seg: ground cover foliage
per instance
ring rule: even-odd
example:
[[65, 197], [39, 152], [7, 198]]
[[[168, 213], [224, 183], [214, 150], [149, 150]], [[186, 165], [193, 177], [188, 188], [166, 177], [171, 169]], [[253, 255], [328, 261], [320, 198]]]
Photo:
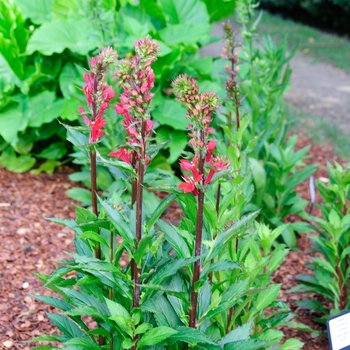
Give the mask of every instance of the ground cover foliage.
[[[218, 0], [188, 1], [161, 0], [157, 1], [142, 1], [135, 7], [133, 1], [99, 0], [42, 0], [36, 1], [26, 0], [6, 1], [0, 2], [2, 16], [1, 29], [0, 79], [1, 83], [0, 104], [0, 148], [2, 152], [0, 163], [11, 171], [20, 172], [29, 170], [40, 160], [46, 161], [35, 172], [52, 171], [71, 150], [69, 145], [65, 140], [65, 129], [57, 123], [57, 118], [66, 123], [77, 124], [79, 117], [77, 110], [78, 105], [82, 103], [83, 96], [77, 87], [82, 87], [80, 79], [87, 65], [89, 57], [98, 49], [107, 45], [113, 46], [123, 56], [132, 54], [134, 39], [150, 34], [157, 39], [162, 47], [162, 53], [154, 68], [157, 79], [157, 92], [169, 88], [171, 80], [184, 69], [200, 74], [201, 64], [197, 52], [199, 47], [211, 41], [210, 30], [210, 23], [232, 13], [234, 2]], [[155, 104], [161, 106], [168, 114], [159, 112], [154, 115], [156, 120], [172, 129], [181, 130], [183, 125], [170, 117], [174, 114], [181, 114], [182, 109], [164, 94], [159, 93]], [[116, 119], [116, 114], [111, 112], [110, 120]], [[180, 142], [180, 149], [184, 142], [183, 137]], [[172, 155], [173, 160], [179, 156]]]
[[[48, 316], [64, 335], [43, 336], [35, 340], [61, 342], [69, 349], [189, 349], [260, 349], [298, 349], [303, 345], [292, 338], [280, 345], [283, 333], [275, 328], [282, 325], [304, 329], [308, 328], [290, 321], [294, 316], [283, 302], [277, 301], [280, 285], [271, 283], [272, 276], [296, 241], [296, 232], [308, 232], [311, 226], [304, 222], [284, 223], [290, 214], [297, 214], [305, 220], [311, 220], [305, 212], [307, 203], [296, 195], [294, 188], [315, 172], [315, 165], [303, 166], [308, 147], [295, 152], [296, 136], [286, 140], [287, 131], [283, 95], [289, 84], [290, 71], [288, 63], [294, 53], [288, 54], [285, 40], [278, 47], [268, 38], [260, 40], [255, 30], [260, 16], [255, 12], [256, 4], [246, 0], [238, 1], [236, 9], [238, 20], [242, 26], [243, 40], [239, 54], [232, 26], [225, 24], [226, 42], [221, 60], [202, 58], [195, 52], [207, 39], [198, 28], [196, 39], [178, 36], [182, 17], [187, 31], [197, 26], [203, 28], [204, 16], [208, 23], [222, 15], [212, 11], [214, 2], [191, 1], [193, 11], [199, 16], [197, 24], [192, 23], [175, 3], [165, 7], [165, 1], [145, 2], [137, 8], [127, 4], [119, 4], [119, 14], [152, 13], [153, 22], [143, 22], [140, 14], [137, 20], [155, 27], [163, 20], [166, 26], [151, 32], [155, 39], [146, 36], [141, 39], [128, 33], [117, 52], [109, 46], [89, 60], [89, 70], [77, 69], [75, 60], [94, 49], [79, 47], [70, 64], [76, 73], [65, 78], [68, 90], [76, 83], [82, 88], [74, 96], [74, 117], [81, 126], [72, 126], [62, 117], [60, 128], [67, 130], [67, 140], [74, 145], [74, 158], [83, 168], [71, 178], [87, 183], [91, 190], [72, 190], [71, 195], [90, 208], [76, 207], [76, 220], [50, 219], [74, 230], [76, 251], [51, 275], [37, 275], [45, 286], [59, 294], [60, 298], [34, 296], [40, 300], [60, 309], [61, 313]], [[336, 260], [338, 268], [348, 267], [349, 257], [347, 252], [349, 224], [345, 215], [348, 207], [348, 175], [334, 175], [345, 189], [328, 188], [341, 197], [345, 212], [337, 206], [324, 216], [330, 223], [319, 221], [320, 226], [329, 234], [337, 235], [337, 242], [315, 247]], [[334, 305], [336, 313], [348, 304], [347, 273], [332, 270], [320, 257], [314, 261], [315, 271], [324, 269], [315, 278], [301, 277], [303, 281], [313, 284], [313, 291], [324, 293]], [[53, 2], [44, 16], [38, 12], [34, 20], [41, 24], [31, 37], [31, 45], [52, 55], [39, 28], [58, 21], [46, 22], [57, 3]], [[161, 220], [162, 214], [174, 199], [185, 212], [181, 222], [174, 226]], [[108, 11], [93, 12], [104, 42], [111, 43], [113, 31], [103, 27], [108, 24]], [[15, 142], [2, 153], [2, 161], [12, 164], [19, 135], [16, 131]], [[4, 97], [8, 108], [23, 108], [24, 104], [11, 96]], [[168, 192], [168, 196], [161, 202], [152, 191]], [[177, 49], [171, 47], [180, 45], [175, 61], [165, 61]], [[173, 174], [176, 167], [184, 173], [182, 182]], [[323, 188], [324, 197], [333, 204], [335, 198]], [[323, 276], [325, 270], [330, 289], [325, 292]], [[42, 345], [36, 349], [54, 349], [57, 345]], [[51, 122], [46, 122], [35, 131], [44, 130]], [[173, 80], [171, 87], [167, 85], [179, 72], [184, 73]], [[21, 90], [20, 98], [31, 99]], [[31, 11], [22, 4], [21, 11]], [[333, 284], [340, 275], [341, 283]], [[107, 107], [114, 103], [114, 112]], [[129, 264], [119, 264], [122, 259]], [[91, 328], [91, 318], [96, 324]], [[198, 82], [190, 74], [199, 77]]]

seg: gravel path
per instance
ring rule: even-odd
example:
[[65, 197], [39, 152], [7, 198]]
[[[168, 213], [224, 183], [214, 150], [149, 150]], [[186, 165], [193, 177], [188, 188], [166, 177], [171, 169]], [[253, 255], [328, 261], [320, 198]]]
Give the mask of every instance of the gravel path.
[[[291, 82], [292, 84], [290, 89], [286, 94], [286, 101], [301, 110], [306, 114], [327, 120], [334, 124], [343, 132], [350, 132], [350, 75], [344, 71], [327, 64], [321, 63], [313, 64], [312, 59], [303, 56], [297, 53], [291, 61], [292, 73]], [[220, 56], [223, 43], [219, 42], [208, 45], [202, 49], [202, 54], [214, 57]], [[212, 34], [216, 36], [223, 36], [221, 23], [215, 23]]]

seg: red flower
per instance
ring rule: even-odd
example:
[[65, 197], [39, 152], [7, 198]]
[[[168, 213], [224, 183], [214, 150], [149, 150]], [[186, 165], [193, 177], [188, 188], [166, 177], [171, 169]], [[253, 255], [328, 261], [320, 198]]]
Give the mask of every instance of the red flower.
[[118, 151], [112, 152], [107, 155], [114, 157], [119, 158], [125, 162], [129, 164], [131, 164], [132, 152], [132, 151], [125, 148], [122, 148]]
[[193, 162], [187, 161], [189, 160], [183, 160], [185, 159], [180, 160], [180, 166], [183, 170], [187, 171], [191, 171], [193, 175], [195, 178], [200, 175], [199, 174], [198, 171], [196, 167], [197, 163], [196, 159], [197, 158], [193, 159]]
[[211, 159], [210, 162], [210, 166], [213, 168], [211, 168], [207, 177], [204, 183], [206, 184], [210, 184], [215, 173], [227, 169], [230, 164], [230, 162], [220, 158], [215, 158], [217, 159]]
[[209, 141], [206, 147], [207, 151], [207, 154], [205, 159], [207, 163], [208, 162], [211, 160], [213, 150], [216, 148], [216, 144], [214, 140], [210, 140], [212, 141]]
[[194, 178], [190, 178], [184, 174], [184, 178], [185, 182], [181, 182], [177, 187], [181, 189], [185, 192], [183, 193], [187, 193], [192, 192], [194, 196], [196, 196], [198, 195], [198, 191], [196, 187], [196, 183], [200, 182], [203, 176], [202, 174]]
[[85, 124], [89, 126], [90, 128], [90, 143], [94, 143], [98, 141], [101, 136], [103, 135], [103, 131], [102, 129], [105, 124], [106, 124], [106, 120], [102, 120], [102, 116], [98, 116], [95, 120], [96, 121], [91, 121], [86, 115], [85, 111], [83, 107], [79, 106], [78, 108], [83, 118]]

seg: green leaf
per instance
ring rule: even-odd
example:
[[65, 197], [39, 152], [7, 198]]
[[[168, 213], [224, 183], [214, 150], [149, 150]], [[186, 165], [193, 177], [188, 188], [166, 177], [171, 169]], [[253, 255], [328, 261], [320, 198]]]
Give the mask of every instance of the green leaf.
[[205, 4], [210, 17], [210, 22], [216, 22], [228, 17], [232, 15], [234, 11], [236, 1], [234, 0], [202, 0]]
[[91, 191], [88, 190], [83, 188], [79, 188], [75, 187], [77, 188], [73, 188], [66, 191], [66, 194], [71, 198], [77, 201], [82, 203], [82, 205], [86, 206], [91, 205], [92, 200]]
[[12, 148], [13, 147], [9, 147], [5, 150], [4, 150], [0, 156], [0, 164], [2, 164], [7, 170], [18, 173], [22, 173], [27, 171], [33, 167], [35, 165], [36, 161], [34, 158], [29, 155], [22, 155], [18, 157], [17, 158], [16, 154]]
[[36, 51], [48, 56], [50, 56], [54, 53], [61, 53], [66, 49], [68, 49], [75, 53], [82, 55], [86, 55], [92, 50], [99, 46], [99, 33], [94, 30], [94, 26], [92, 26], [90, 21], [86, 19], [77, 19], [73, 20], [59, 20], [49, 23], [45, 23], [35, 31], [29, 40], [26, 53], [29, 55]]
[[181, 24], [170, 25], [165, 28], [158, 31], [159, 34], [162, 40], [168, 43], [171, 48], [180, 44], [195, 45], [200, 41], [205, 40], [210, 34], [210, 26], [206, 24], [196, 25], [189, 23]]
[[105, 301], [106, 303], [111, 316], [122, 316], [128, 318], [130, 318], [130, 315], [128, 311], [120, 304], [114, 301], [105, 298]]
[[149, 251], [149, 250], [152, 245], [153, 237], [151, 236], [145, 236], [140, 240], [137, 251], [134, 254], [134, 258], [138, 268], [141, 268], [144, 257]]
[[72, 321], [61, 315], [47, 313], [47, 315], [50, 319], [57, 327], [59, 330], [67, 336], [74, 338], [75, 337], [79, 337], [83, 335], [84, 334], [82, 330]]
[[168, 24], [179, 24], [188, 23], [196, 25], [200, 24], [204, 24], [209, 22], [209, 17], [207, 12], [206, 7], [202, 2], [195, 0], [158, 0], [159, 6], [160, 6]]
[[179, 234], [177, 231], [177, 228], [170, 225], [161, 220], [158, 220], [157, 224], [164, 234], [167, 241], [169, 243], [176, 253], [177, 257], [182, 258], [187, 258], [190, 256], [190, 252], [188, 247], [185, 241]]
[[237, 221], [223, 233], [225, 236], [225, 243], [227, 242], [237, 235], [240, 231], [241, 230], [252, 223], [259, 213], [259, 211], [255, 211], [255, 212], [249, 214], [243, 217], [239, 220]]
[[112, 223], [121, 236], [130, 244], [133, 245], [133, 240], [135, 239], [134, 234], [131, 229], [127, 222], [124, 219], [117, 209], [112, 208], [106, 201], [103, 201], [100, 197], [99, 199], [100, 203], [102, 206], [106, 211]]
[[31, 21], [36, 24], [41, 24], [45, 22], [49, 22], [51, 19], [51, 7], [54, 1], [55, 0], [16, 0], [16, 5], [18, 5], [22, 13], [25, 17], [30, 18]]
[[280, 348], [279, 350], [298, 350], [302, 348], [304, 344], [305, 343], [303, 343], [297, 339], [288, 339]]
[[12, 106], [0, 112], [0, 134], [4, 139], [7, 143], [12, 144], [17, 142], [17, 135], [18, 131], [22, 131], [26, 128], [27, 124], [26, 116], [22, 112], [18, 107]]
[[29, 127], [39, 127], [43, 124], [49, 123], [59, 117], [63, 109], [64, 103], [63, 99], [56, 99], [56, 94], [53, 92], [48, 90], [31, 97], [29, 102], [30, 106], [30, 115], [28, 123]]
[[43, 158], [52, 160], [56, 160], [62, 158], [67, 152], [67, 150], [64, 143], [62, 142], [57, 142], [53, 143], [49, 146], [43, 150], [37, 155], [39, 158]]
[[175, 130], [164, 125], [157, 129], [157, 142], [161, 143], [163, 142], [167, 142], [164, 147], [164, 149], [169, 149], [170, 154], [167, 158], [167, 163], [172, 164], [177, 161], [182, 152], [185, 148], [188, 142], [188, 138], [184, 130]]
[[177, 342], [179, 341], [187, 343], [198, 343], [211, 344], [216, 345], [216, 343], [214, 342], [209, 338], [205, 334], [198, 330], [193, 328], [189, 328], [181, 326], [176, 328], [177, 333], [175, 334], [170, 336], [169, 340], [172, 341]]
[[72, 309], [72, 306], [68, 303], [63, 300], [59, 299], [54, 297], [37, 295], [29, 294], [29, 296], [30, 296], [49, 305], [50, 305], [64, 311], [67, 311]]
[[262, 340], [250, 339], [246, 339], [248, 340], [240, 340], [235, 342], [229, 343], [225, 345], [225, 350], [253, 350], [262, 349], [265, 345], [269, 343], [269, 342]]
[[65, 341], [65, 345], [71, 346], [76, 346], [83, 349], [95, 350], [99, 350], [102, 348], [94, 342], [90, 337], [85, 336], [84, 338], [75, 338], [71, 339], [66, 342]]
[[170, 194], [160, 203], [156, 209], [152, 214], [147, 223], [147, 233], [148, 231], [149, 233], [153, 226], [159, 218], [163, 213], [175, 199], [176, 198], [176, 194]]
[[154, 328], [148, 331], [142, 336], [140, 340], [137, 349], [142, 348], [146, 346], [150, 346], [158, 344], [162, 342], [162, 341], [175, 334], [179, 332], [171, 328], [163, 326], [159, 326], [161, 327]]
[[188, 125], [188, 121], [185, 116], [187, 112], [185, 107], [178, 103], [173, 100], [167, 99], [162, 99], [161, 104], [157, 106], [157, 107], [152, 113], [152, 117], [160, 122], [161, 124], [170, 126], [177, 130], [182, 130], [186, 129]]
[[281, 284], [272, 284], [268, 289], [264, 290], [258, 294], [256, 301], [254, 305], [256, 310], [260, 311], [264, 309], [270, 305], [277, 297], [279, 295], [280, 291]]
[[95, 242], [97, 242], [103, 244], [107, 247], [109, 247], [109, 243], [100, 235], [95, 232], [91, 231], [87, 231], [80, 235], [79, 234], [79, 238], [91, 240]]
[[219, 343], [222, 347], [223, 346], [228, 343], [232, 343], [241, 340], [247, 340], [250, 338], [250, 334], [251, 328], [252, 327], [251, 322], [248, 322], [239, 327], [236, 328], [230, 332], [223, 338], [222, 338]]
[[57, 166], [61, 165], [61, 162], [60, 162], [56, 160], [48, 160], [41, 164], [39, 168], [31, 170], [31, 174], [35, 175], [39, 174], [43, 172], [50, 174], [52, 174]]
[[178, 270], [187, 266], [193, 263], [199, 259], [199, 257], [191, 257], [193, 258], [183, 259], [171, 260], [167, 263], [155, 273], [152, 277], [150, 281], [150, 284], [160, 284], [167, 278], [174, 275]]

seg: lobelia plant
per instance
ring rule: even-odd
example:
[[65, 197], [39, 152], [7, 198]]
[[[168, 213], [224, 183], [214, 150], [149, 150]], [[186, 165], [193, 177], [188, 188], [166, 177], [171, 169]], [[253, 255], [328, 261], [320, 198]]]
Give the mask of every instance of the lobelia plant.
[[319, 234], [310, 236], [312, 242], [313, 250], [321, 255], [312, 258], [311, 262], [307, 264], [307, 267], [313, 270], [313, 274], [302, 274], [295, 276], [300, 284], [291, 290], [306, 293], [316, 293], [323, 296], [327, 302], [331, 302], [333, 307], [330, 310], [318, 300], [310, 299], [304, 299], [297, 302], [299, 306], [308, 309], [314, 310], [323, 316], [315, 318], [315, 320], [324, 324], [330, 315], [335, 315], [344, 310], [350, 309], [350, 295], [349, 291], [350, 283], [349, 275], [350, 271], [350, 210], [349, 206], [350, 186], [350, 171], [349, 167], [343, 168], [338, 162], [333, 166], [328, 162], [329, 182], [326, 184], [318, 180], [316, 182], [316, 186], [323, 200], [321, 204], [316, 206], [321, 210], [323, 218], [311, 217], [314, 222], [313, 227]]
[[[148, 209], [143, 203], [148, 178], [158, 179], [148, 167], [158, 148], [152, 141], [153, 125], [150, 115], [154, 75], [151, 64], [155, 61], [159, 48], [156, 41], [148, 37], [135, 42], [136, 56], [116, 62], [115, 77], [123, 90], [115, 107], [117, 113], [124, 116], [122, 127], [127, 135], [127, 143], [110, 153], [110, 158], [103, 157], [98, 150], [104, 124], [102, 117], [112, 92], [103, 79], [107, 68], [116, 58], [116, 53], [105, 48], [98, 57], [91, 59], [91, 71], [87, 74], [85, 92], [92, 119], [80, 108], [83, 118], [89, 129], [89, 137], [79, 128], [67, 127], [68, 138], [89, 157], [88, 149], [96, 155], [96, 163], [106, 167], [132, 185], [132, 195], [129, 204], [122, 199], [126, 188], [117, 188], [107, 200], [97, 196], [99, 208], [95, 213], [76, 206], [76, 220], [50, 219], [67, 226], [75, 232], [75, 253], [67, 253], [72, 259], [59, 262], [60, 266], [50, 275], [37, 275], [46, 287], [61, 297], [33, 296], [59, 309], [60, 313], [47, 315], [62, 333], [38, 337], [31, 341], [50, 341], [51, 345], [40, 346], [35, 349], [57, 349], [55, 342], [67, 349], [124, 349], [171, 350], [198, 349], [224, 350], [249, 348], [298, 349], [303, 345], [298, 341], [289, 338], [283, 345], [277, 344], [284, 334], [274, 328], [289, 321], [292, 316], [284, 303], [277, 301], [280, 285], [271, 283], [273, 271], [280, 265], [288, 251], [283, 244], [271, 251], [272, 243], [284, 227], [272, 231], [266, 226], [257, 223], [255, 230], [252, 225], [257, 212], [242, 218], [232, 199], [243, 190], [241, 186], [233, 187], [224, 197], [218, 190], [219, 181], [226, 188], [232, 187], [232, 172], [226, 159], [216, 152], [216, 142], [211, 136], [214, 130], [211, 126], [212, 115], [220, 105], [216, 93], [200, 93], [196, 80], [186, 75], [180, 75], [172, 84], [175, 95], [186, 106], [189, 123], [190, 146], [194, 151], [185, 153], [186, 157], [179, 162], [184, 173], [184, 182], [164, 185], [164, 176], [159, 176], [162, 181], [154, 189], [162, 189], [170, 193], [156, 208]], [[161, 220], [161, 215], [175, 198], [185, 213], [177, 226]], [[232, 222], [232, 211], [238, 218]]]

